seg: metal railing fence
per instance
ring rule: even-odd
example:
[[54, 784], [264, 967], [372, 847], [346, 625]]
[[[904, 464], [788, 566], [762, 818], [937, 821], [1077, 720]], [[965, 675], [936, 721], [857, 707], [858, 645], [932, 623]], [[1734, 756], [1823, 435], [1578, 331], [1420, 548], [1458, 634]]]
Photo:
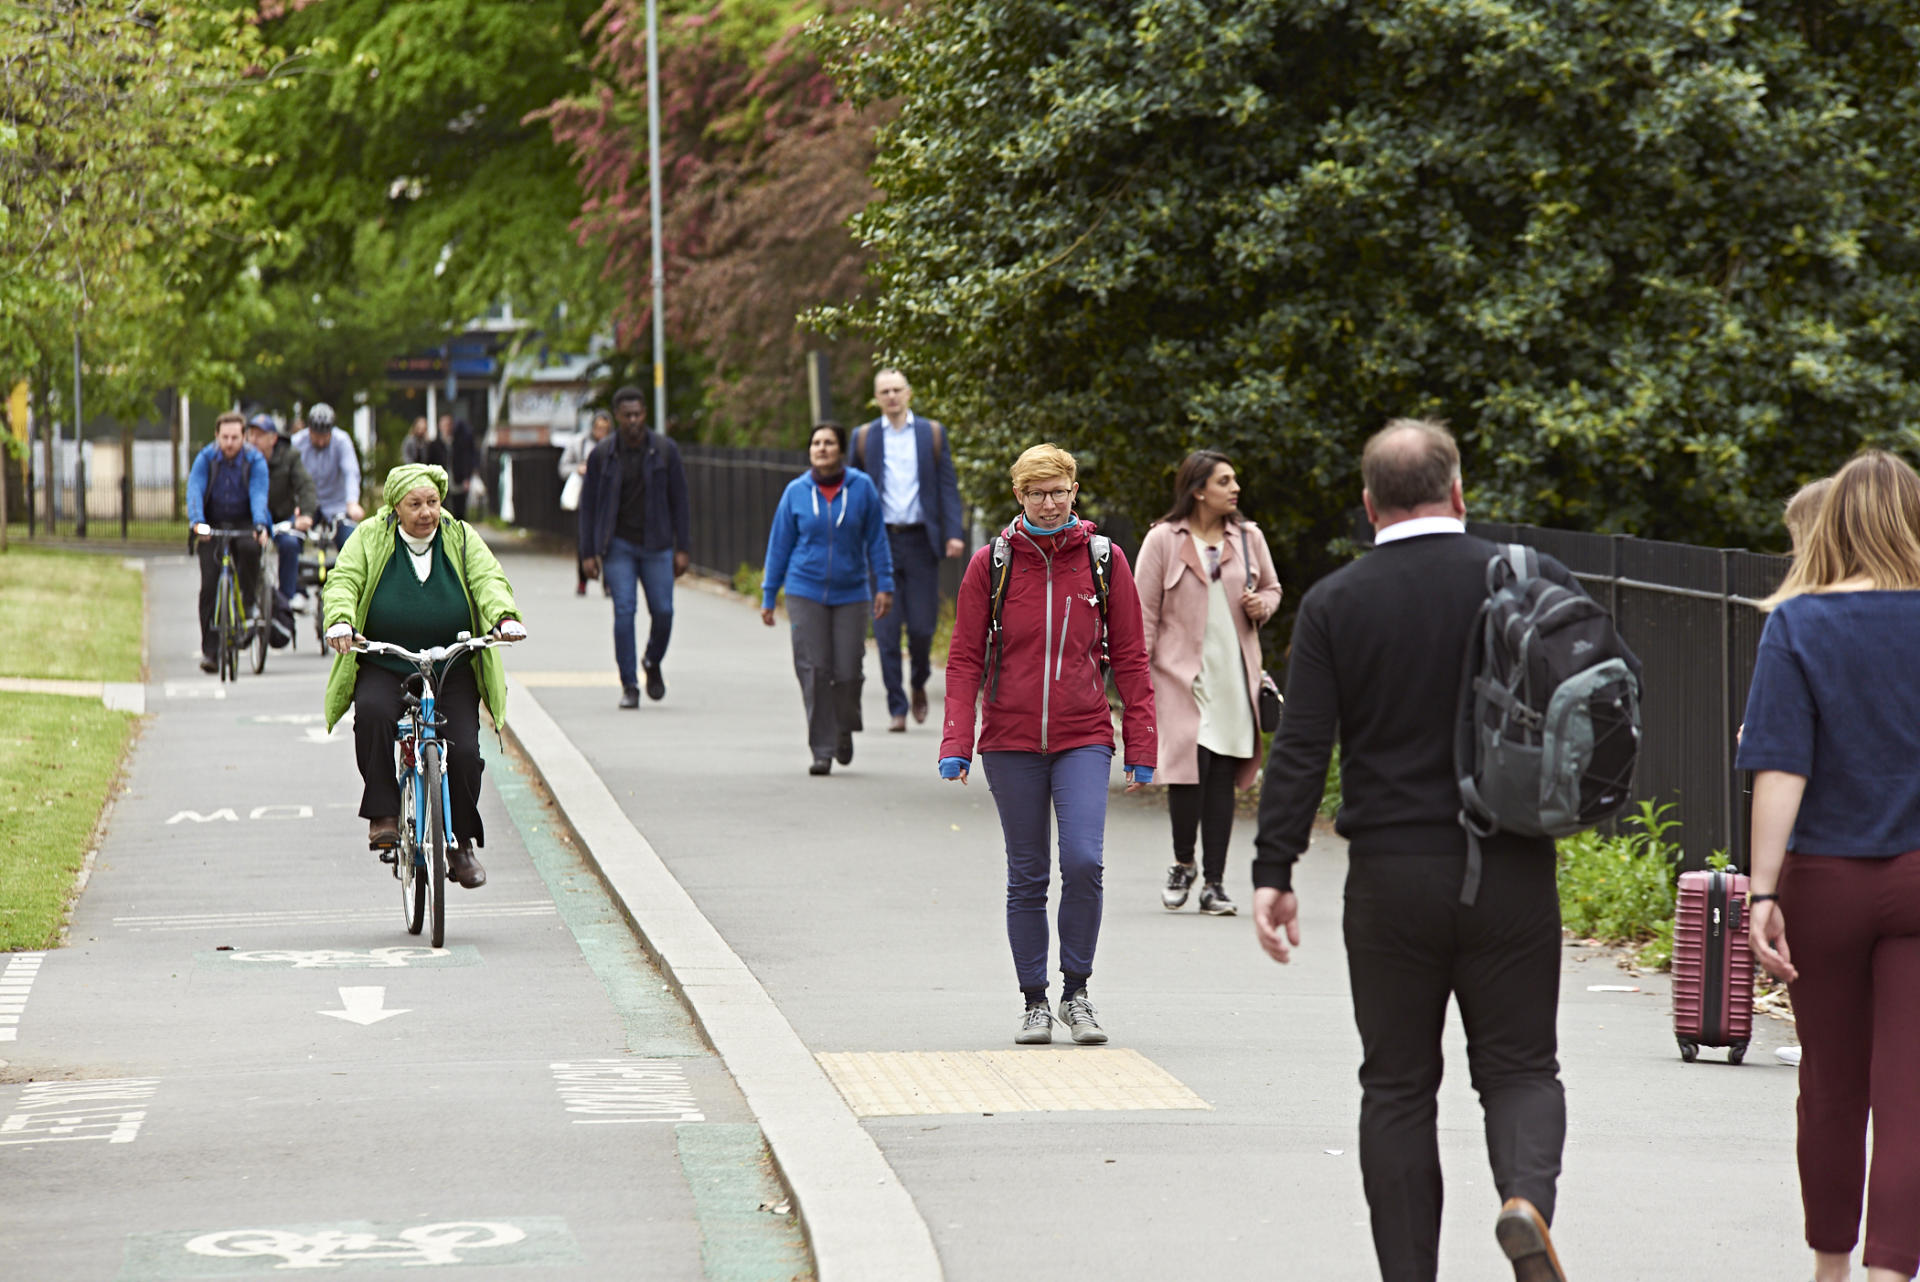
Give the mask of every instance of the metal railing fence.
[[1757, 603], [1776, 588], [1786, 573], [1789, 557], [1605, 535], [1476, 522], [1471, 532], [1492, 540], [1525, 544], [1560, 559], [1611, 612], [1623, 639], [1644, 663], [1643, 748], [1635, 782], [1635, 797], [1674, 803], [1686, 868], [1701, 868], [1710, 854], [1724, 851], [1745, 864], [1749, 821], [1745, 782], [1734, 769], [1735, 735], [1742, 721], [1764, 618]]

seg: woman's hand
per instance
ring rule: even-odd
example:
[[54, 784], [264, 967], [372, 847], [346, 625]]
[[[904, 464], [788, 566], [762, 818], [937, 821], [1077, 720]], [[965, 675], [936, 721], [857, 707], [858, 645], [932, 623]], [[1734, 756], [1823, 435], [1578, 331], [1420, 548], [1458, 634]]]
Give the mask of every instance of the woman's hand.
[[964, 785], [968, 782], [969, 762], [967, 758], [957, 757], [943, 757], [939, 763], [939, 772], [943, 780], [950, 782], [957, 781]]
[[1243, 591], [1241, 603], [1244, 612], [1248, 618], [1257, 624], [1264, 623], [1268, 616], [1266, 604], [1257, 592], [1249, 588]]
[[771, 628], [775, 625], [775, 613], [774, 608], [768, 607], [761, 610], [761, 618], [764, 626]]
[[889, 592], [877, 592], [874, 597], [872, 607], [872, 617], [877, 620], [885, 617], [889, 612], [892, 604], [893, 594]]
[[1790, 951], [1785, 937], [1784, 916], [1777, 901], [1768, 900], [1749, 907], [1749, 943], [1754, 954], [1766, 971], [1775, 978], [1789, 982], [1797, 980], [1798, 974], [1790, 959]]
[[1154, 776], [1154, 767], [1130, 765], [1125, 767], [1123, 774], [1126, 781], [1125, 792], [1132, 793], [1151, 783]]
[[326, 643], [336, 654], [345, 654], [351, 652], [355, 638], [351, 623], [339, 622], [329, 628], [326, 634]]
[[523, 640], [528, 636], [527, 631], [524, 626], [519, 620], [511, 618], [504, 618], [495, 624], [494, 634], [502, 640], [512, 642]]

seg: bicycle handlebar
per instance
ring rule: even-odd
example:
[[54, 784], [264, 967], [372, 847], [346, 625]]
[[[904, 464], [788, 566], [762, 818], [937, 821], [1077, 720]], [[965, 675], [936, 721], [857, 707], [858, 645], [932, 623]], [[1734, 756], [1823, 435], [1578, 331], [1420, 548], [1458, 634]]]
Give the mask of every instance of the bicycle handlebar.
[[214, 527], [208, 526], [204, 534], [200, 532], [197, 526], [194, 532], [205, 538], [250, 538], [255, 536], [255, 527], [236, 528]]
[[510, 645], [516, 642], [489, 633], [476, 637], [467, 637], [449, 646], [433, 647], [423, 652], [411, 651], [391, 643], [374, 641], [356, 634], [352, 648], [355, 653], [380, 654], [398, 658], [421, 667], [442, 663], [470, 651], [487, 649], [497, 645]]
[[333, 536], [332, 524], [315, 519], [307, 531], [296, 529], [292, 520], [277, 522], [270, 527], [270, 534], [291, 534], [311, 542], [330, 542]]

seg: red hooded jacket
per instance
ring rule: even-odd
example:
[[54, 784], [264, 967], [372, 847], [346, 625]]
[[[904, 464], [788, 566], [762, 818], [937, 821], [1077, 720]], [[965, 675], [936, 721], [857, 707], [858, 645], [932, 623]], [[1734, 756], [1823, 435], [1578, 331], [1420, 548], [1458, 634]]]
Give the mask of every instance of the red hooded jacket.
[[[1101, 620], [1088, 545], [1096, 527], [1083, 519], [1059, 534], [1036, 539], [1026, 534], [1017, 520], [1002, 532], [1010, 541], [1010, 575], [1002, 607], [997, 686], [986, 701], [977, 745], [981, 751], [1057, 752], [1090, 745], [1114, 745], [1113, 725], [1101, 669]], [[992, 550], [990, 544], [975, 552], [961, 581], [945, 679], [944, 731], [939, 756], [972, 759], [975, 746], [975, 709], [986, 679], [985, 660], [992, 615]], [[1108, 654], [1114, 680], [1123, 700], [1124, 764], [1152, 767], [1157, 760], [1153, 691], [1138, 593], [1124, 553], [1114, 547], [1109, 568]]]

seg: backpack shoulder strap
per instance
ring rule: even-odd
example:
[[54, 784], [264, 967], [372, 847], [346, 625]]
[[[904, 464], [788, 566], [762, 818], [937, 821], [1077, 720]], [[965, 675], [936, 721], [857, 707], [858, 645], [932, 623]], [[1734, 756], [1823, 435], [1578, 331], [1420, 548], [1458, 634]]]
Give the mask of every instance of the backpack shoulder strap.
[[1111, 539], [1103, 535], [1093, 535], [1089, 542], [1090, 561], [1099, 608], [1104, 619], [1108, 609], [1111, 554]]
[[856, 429], [854, 439], [854, 456], [861, 471], [868, 471], [866, 456], [867, 439], [870, 433], [871, 424], [864, 424]]
[[939, 456], [946, 449], [946, 439], [945, 430], [942, 424], [935, 420], [928, 419], [931, 431], [934, 456], [937, 462]]
[[986, 701], [992, 704], [997, 693], [997, 683], [1001, 645], [1002, 610], [1011, 570], [1011, 544], [1007, 535], [1003, 532], [995, 535], [991, 545], [990, 614], [986, 661]]

